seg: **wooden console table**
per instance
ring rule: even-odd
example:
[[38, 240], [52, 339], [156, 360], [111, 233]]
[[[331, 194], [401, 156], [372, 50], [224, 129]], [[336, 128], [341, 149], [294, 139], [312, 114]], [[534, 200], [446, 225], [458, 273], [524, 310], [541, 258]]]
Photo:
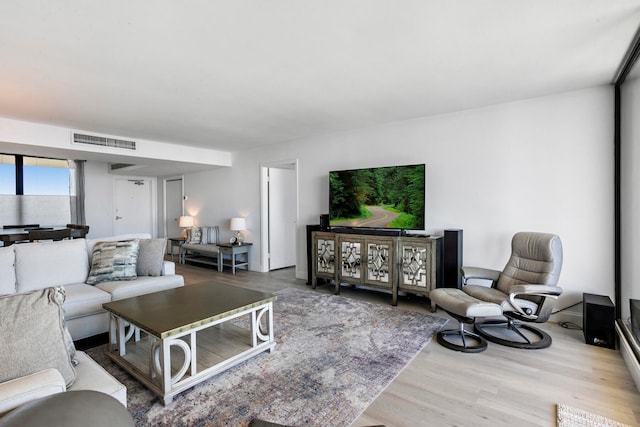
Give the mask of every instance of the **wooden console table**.
[[392, 296], [392, 304], [396, 306], [398, 291], [427, 295], [433, 289], [442, 285], [441, 260], [442, 236], [392, 236], [382, 232], [378, 235], [371, 231], [361, 234], [314, 231], [311, 236], [313, 241], [311, 251], [313, 272], [311, 278], [311, 285], [315, 289], [318, 278], [335, 282], [335, 293], [339, 294], [341, 283], [371, 287], [389, 291]]

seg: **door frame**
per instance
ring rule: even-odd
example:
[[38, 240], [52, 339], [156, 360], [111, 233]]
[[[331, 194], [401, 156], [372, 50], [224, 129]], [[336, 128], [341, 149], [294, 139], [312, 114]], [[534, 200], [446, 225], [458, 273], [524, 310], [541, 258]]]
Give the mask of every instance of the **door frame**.
[[269, 272], [269, 212], [268, 169], [273, 168], [280, 168], [293, 169], [295, 173], [295, 214], [296, 230], [294, 240], [295, 265], [296, 277], [298, 274], [298, 263], [299, 209], [299, 164], [298, 159], [291, 159], [260, 164], [260, 239], [260, 272]]
[[181, 180], [181, 195], [182, 207], [181, 211], [183, 216], [185, 214], [185, 210], [184, 206], [185, 198], [184, 175], [180, 175], [176, 176], [172, 176], [163, 178], [163, 191], [162, 195], [163, 199], [163, 235], [168, 238], [167, 220], [167, 181]]

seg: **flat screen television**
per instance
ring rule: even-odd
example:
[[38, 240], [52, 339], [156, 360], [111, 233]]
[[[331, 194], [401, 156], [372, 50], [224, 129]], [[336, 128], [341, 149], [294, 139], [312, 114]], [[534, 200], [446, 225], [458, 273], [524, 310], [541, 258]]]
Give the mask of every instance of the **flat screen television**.
[[329, 217], [330, 225], [336, 227], [349, 227], [382, 228], [408, 230], [424, 230], [426, 190], [425, 183], [425, 164], [419, 164], [334, 171], [329, 171]]

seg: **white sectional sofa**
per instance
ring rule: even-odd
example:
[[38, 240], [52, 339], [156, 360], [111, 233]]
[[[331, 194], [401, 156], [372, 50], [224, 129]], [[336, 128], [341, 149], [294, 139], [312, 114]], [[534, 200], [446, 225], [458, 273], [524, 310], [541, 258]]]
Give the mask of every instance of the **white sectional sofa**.
[[[111, 301], [177, 287], [185, 285], [183, 277], [175, 274], [174, 262], [163, 261], [164, 246], [158, 263], [159, 276], [139, 276], [134, 280], [104, 281], [91, 285], [85, 283], [89, 275], [93, 250], [97, 242], [104, 241], [141, 240], [150, 239], [149, 234], [133, 234], [94, 239], [78, 239], [54, 242], [23, 243], [0, 248], [0, 295], [14, 295], [18, 298], [36, 291], [61, 286], [66, 294], [63, 304], [64, 319], [73, 341], [109, 331], [109, 317], [102, 304]], [[42, 369], [0, 383], [0, 415], [36, 398], [69, 390], [94, 390], [111, 395], [126, 406], [126, 387], [114, 378], [84, 352], [78, 351], [74, 359], [79, 363], [74, 367], [75, 381], [68, 387], [59, 370], [50, 368]], [[16, 321], [9, 319], [9, 313], [0, 313], [7, 318], [3, 324], [14, 325]], [[30, 342], [35, 352], [39, 342]], [[27, 339], [30, 333], [18, 334]], [[60, 323], [63, 314], [58, 307]], [[5, 372], [12, 368], [5, 363]], [[46, 352], [54, 351], [50, 346]]]
[[77, 340], [109, 331], [109, 315], [102, 307], [103, 303], [185, 285], [183, 277], [175, 274], [175, 264], [170, 261], [163, 261], [162, 275], [158, 276], [140, 276], [133, 280], [100, 282], [94, 286], [85, 283], [90, 271], [91, 255], [96, 242], [135, 239], [149, 239], [151, 235], [142, 233], [92, 239], [77, 239], [52, 242], [24, 243], [0, 248], [0, 295], [22, 293], [53, 286], [64, 286], [67, 296], [64, 306], [67, 325], [73, 339]]

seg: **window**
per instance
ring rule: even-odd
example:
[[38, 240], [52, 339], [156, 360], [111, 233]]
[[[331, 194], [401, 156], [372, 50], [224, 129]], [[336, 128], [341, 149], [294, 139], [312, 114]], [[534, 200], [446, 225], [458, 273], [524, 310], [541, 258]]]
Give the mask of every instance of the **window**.
[[0, 194], [17, 195], [54, 195], [70, 196], [70, 171], [68, 161], [64, 160], [33, 157], [18, 155], [6, 155], [0, 154]]
[[16, 177], [15, 156], [11, 155], [6, 155], [0, 154], [0, 194], [11, 195], [16, 194]]
[[30, 157], [23, 157], [23, 195], [70, 195], [70, 185], [69, 166], [66, 160], [49, 159]]

